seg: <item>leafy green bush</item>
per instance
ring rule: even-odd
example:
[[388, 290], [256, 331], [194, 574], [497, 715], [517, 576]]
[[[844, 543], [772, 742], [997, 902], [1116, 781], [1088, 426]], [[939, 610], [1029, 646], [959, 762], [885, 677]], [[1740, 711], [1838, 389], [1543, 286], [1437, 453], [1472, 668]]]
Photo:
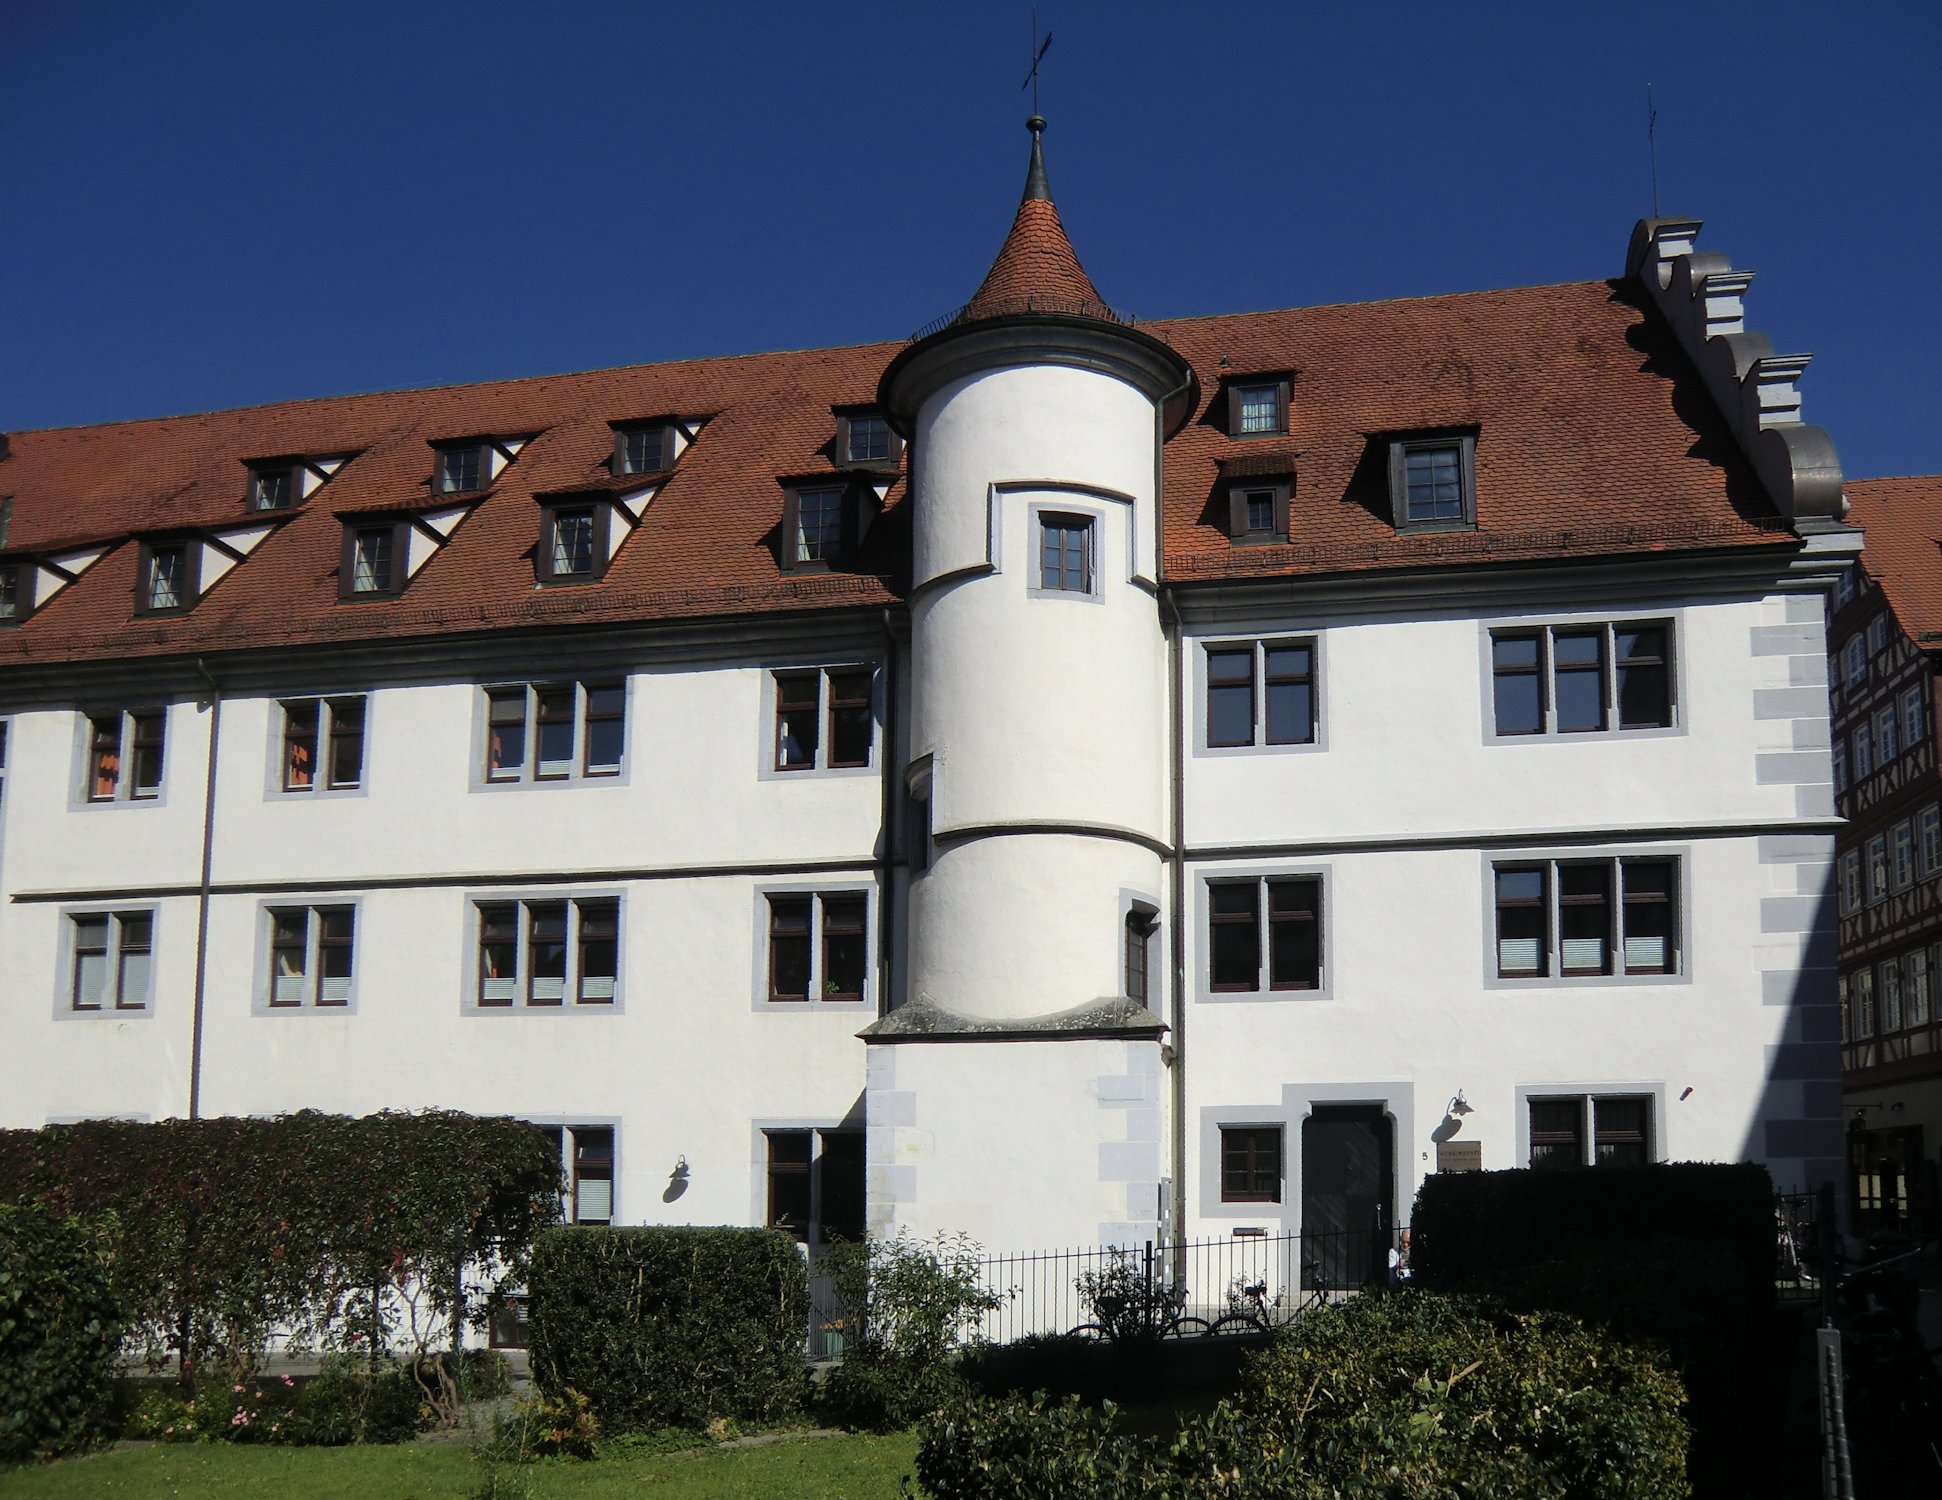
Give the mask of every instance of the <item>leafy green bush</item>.
[[[0, 1203], [38, 1203], [57, 1215], [114, 1213], [121, 1227], [111, 1275], [131, 1333], [158, 1366], [166, 1350], [180, 1355], [186, 1381], [201, 1364], [214, 1363], [233, 1376], [249, 1373], [273, 1327], [316, 1338], [325, 1348], [346, 1348], [361, 1340], [426, 1347], [444, 1339], [455, 1319], [478, 1316], [495, 1283], [519, 1279], [534, 1236], [557, 1212], [558, 1164], [545, 1134], [525, 1122], [436, 1111], [351, 1118], [307, 1111], [271, 1119], [220, 1118], [142, 1123], [104, 1120], [0, 1133]], [[481, 1282], [477, 1268], [491, 1264], [498, 1274]], [[461, 1273], [472, 1279], [461, 1298]]]
[[1368, 1297], [1303, 1315], [1249, 1362], [1240, 1396], [1183, 1425], [1171, 1442], [1113, 1433], [1110, 1412], [1016, 1400], [963, 1402], [931, 1417], [921, 1427], [917, 1477], [933, 1500], [996, 1500], [997, 1496], [1097, 1500], [1136, 1493], [1188, 1500], [1332, 1500], [1343, 1495], [1428, 1500], [1458, 1495], [1484, 1500], [1667, 1500], [1687, 1494], [1680, 1383], [1653, 1355], [1621, 1346], [1558, 1314], [1522, 1316], [1476, 1301], [1409, 1292]]
[[112, 1225], [85, 1226], [38, 1209], [0, 1206], [0, 1463], [76, 1450], [104, 1435], [110, 1423], [112, 1367], [121, 1338], [120, 1310], [112, 1293], [100, 1236], [112, 1234]]
[[1673, 1236], [1717, 1246], [1740, 1262], [1752, 1288], [1771, 1305], [1775, 1263], [1775, 1228], [1772, 1183], [1764, 1167], [1757, 1164], [1665, 1163], [1632, 1168], [1602, 1167], [1590, 1172], [1528, 1170], [1432, 1174], [1421, 1185], [1412, 1216], [1412, 1280], [1428, 1289], [1454, 1289], [1510, 1267], [1577, 1258], [1581, 1252], [1609, 1256], [1637, 1243]]
[[1016, 1397], [993, 1400], [960, 1398], [929, 1416], [921, 1427], [915, 1474], [923, 1493], [939, 1500], [1089, 1500], [1156, 1493], [1156, 1468], [1145, 1446], [1113, 1432], [1111, 1404], [1092, 1409], [1073, 1399], [1049, 1404], [1042, 1394], [1029, 1401]]
[[406, 1441], [426, 1426], [431, 1407], [412, 1367], [399, 1361], [336, 1356], [326, 1360], [317, 1375], [299, 1381], [288, 1375], [233, 1378], [226, 1374], [205, 1374], [192, 1391], [145, 1382], [135, 1393], [123, 1429], [126, 1436], [168, 1443], [211, 1442], [330, 1446], [358, 1443], [386, 1444]]
[[714, 1417], [770, 1422], [795, 1408], [804, 1394], [803, 1348], [808, 1308], [807, 1267], [793, 1239], [777, 1230], [661, 1227], [618, 1229], [575, 1226], [542, 1234], [533, 1257], [530, 1278], [530, 1354], [533, 1377], [541, 1392], [559, 1398], [570, 1388], [587, 1396], [602, 1428], [611, 1432], [666, 1426], [704, 1427]]
[[1240, 1398], [1269, 1449], [1293, 1448], [1315, 1476], [1341, 1487], [1379, 1477], [1398, 1495], [1487, 1494], [1584, 1497], [1588, 1500], [1654, 1500], [1686, 1494], [1683, 1389], [1659, 1356], [1614, 1342], [1561, 1314], [1517, 1315], [1480, 1301], [1409, 1292], [1364, 1298], [1306, 1314], [1277, 1335], [1245, 1371]]
[[824, 1391], [824, 1405], [834, 1419], [855, 1429], [898, 1430], [966, 1390], [956, 1366], [977, 1320], [1001, 1300], [983, 1287], [978, 1246], [962, 1234], [922, 1243], [902, 1234], [893, 1239], [834, 1246], [826, 1253], [822, 1266], [845, 1312], [846, 1341], [842, 1363], [830, 1372]]

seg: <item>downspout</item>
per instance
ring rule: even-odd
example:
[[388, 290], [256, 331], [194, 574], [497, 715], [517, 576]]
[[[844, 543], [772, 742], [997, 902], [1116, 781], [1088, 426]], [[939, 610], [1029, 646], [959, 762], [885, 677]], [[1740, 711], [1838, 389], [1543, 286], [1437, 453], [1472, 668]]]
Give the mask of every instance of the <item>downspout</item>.
[[1184, 382], [1163, 396], [1157, 406], [1154, 474], [1155, 572], [1158, 602], [1167, 642], [1169, 729], [1169, 788], [1171, 892], [1169, 924], [1170, 972], [1172, 993], [1170, 1086], [1172, 1125], [1170, 1147], [1173, 1234], [1168, 1269], [1173, 1285], [1184, 1285], [1186, 1274], [1183, 1226], [1186, 1176], [1186, 995], [1184, 945], [1185, 872], [1184, 837], [1184, 750], [1182, 715], [1180, 615], [1166, 574], [1164, 514], [1164, 455], [1168, 406], [1196, 388], [1197, 379], [1190, 366]]
[[192, 1025], [188, 1107], [188, 1119], [200, 1119], [204, 1015], [213, 855], [213, 822], [215, 805], [220, 724], [223, 703], [222, 690], [200, 656], [194, 664], [210, 688], [211, 715], [204, 800], [194, 980], [192, 1002]]
[[896, 866], [895, 793], [902, 774], [892, 768], [900, 764], [896, 730], [898, 641], [891, 612], [887, 607], [881, 614], [887, 644], [883, 688], [884, 722], [881, 785], [881, 828], [878, 866], [880, 875], [879, 1016], [887, 1015], [891, 1007], [896, 903], [894, 885]]
[[1170, 757], [1170, 866], [1171, 886], [1169, 936], [1172, 997], [1172, 1063], [1170, 1069], [1172, 1127], [1171, 1150], [1173, 1233], [1171, 1274], [1175, 1284], [1183, 1284], [1186, 1273], [1182, 1229], [1186, 1157], [1186, 1083], [1186, 1001], [1184, 947], [1185, 872], [1184, 867], [1184, 808], [1180, 617], [1170, 588], [1162, 584], [1160, 599], [1167, 640]]

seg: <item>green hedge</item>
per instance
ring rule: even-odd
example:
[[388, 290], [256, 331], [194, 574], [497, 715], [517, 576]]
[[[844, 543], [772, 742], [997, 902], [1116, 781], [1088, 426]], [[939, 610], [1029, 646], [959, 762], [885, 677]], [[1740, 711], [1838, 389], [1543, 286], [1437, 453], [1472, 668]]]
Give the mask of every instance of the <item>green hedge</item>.
[[[355, 1118], [307, 1112], [272, 1118], [222, 1118], [149, 1122], [96, 1121], [0, 1133], [0, 1202], [41, 1204], [59, 1216], [113, 1214], [120, 1226], [111, 1279], [132, 1333], [153, 1360], [170, 1350], [182, 1356], [186, 1372], [211, 1359], [237, 1372], [250, 1367], [273, 1329], [311, 1336], [329, 1349], [386, 1341], [410, 1325], [422, 1337], [441, 1335], [451, 1316], [480, 1316], [494, 1278], [478, 1279], [478, 1269], [490, 1263], [499, 1279], [520, 1276], [534, 1236], [557, 1215], [558, 1165], [545, 1134], [523, 1121], [432, 1111]], [[473, 1267], [474, 1283], [460, 1305], [459, 1277]]]
[[1693, 1435], [1691, 1470], [1700, 1493], [1732, 1493], [1778, 1451], [1783, 1407], [1768, 1377], [1774, 1321], [1775, 1223], [1771, 1180], [1760, 1165], [1667, 1164], [1637, 1168], [1565, 1172], [1521, 1171], [1431, 1176], [1418, 1195], [1411, 1239], [1415, 1281], [1423, 1287], [1489, 1295], [1518, 1310], [1561, 1312], [1608, 1329], [1620, 1340], [1665, 1347], [1690, 1394]]
[[529, 1288], [530, 1355], [533, 1378], [543, 1393], [558, 1398], [571, 1389], [589, 1398], [603, 1431], [703, 1426], [716, 1417], [765, 1422], [795, 1409], [805, 1392], [804, 1350], [808, 1305], [807, 1267], [792, 1237], [767, 1229], [658, 1227], [622, 1228], [557, 1228], [541, 1236], [532, 1260]]
[[0, 1206], [0, 1463], [76, 1450], [107, 1434], [113, 1364], [121, 1336], [119, 1317], [96, 1237], [86, 1227], [36, 1208]]
[[1775, 1238], [1773, 1188], [1765, 1168], [1757, 1164], [1670, 1163], [1631, 1168], [1603, 1167], [1588, 1171], [1538, 1170], [1432, 1174], [1423, 1181], [1412, 1216], [1412, 1277], [1426, 1288], [1455, 1288], [1509, 1267], [1572, 1259], [1583, 1253], [1609, 1255], [1633, 1244], [1672, 1237], [1713, 1244], [1739, 1261], [1770, 1304], [1774, 1279]]
[[1249, 1362], [1240, 1396], [1188, 1421], [1169, 1439], [1116, 1432], [1110, 1412], [1016, 1400], [963, 1402], [928, 1420], [921, 1429], [916, 1477], [933, 1500], [1011, 1500], [1016, 1497], [1098, 1500], [1137, 1494], [1184, 1500], [1332, 1500], [1336, 1497], [1499, 1497], [1503, 1500], [1671, 1500], [1687, 1494], [1680, 1384], [1657, 1356], [1625, 1346], [1560, 1314], [1516, 1315], [1487, 1303], [1411, 1291], [1392, 1296], [1367, 1296], [1302, 1315]]

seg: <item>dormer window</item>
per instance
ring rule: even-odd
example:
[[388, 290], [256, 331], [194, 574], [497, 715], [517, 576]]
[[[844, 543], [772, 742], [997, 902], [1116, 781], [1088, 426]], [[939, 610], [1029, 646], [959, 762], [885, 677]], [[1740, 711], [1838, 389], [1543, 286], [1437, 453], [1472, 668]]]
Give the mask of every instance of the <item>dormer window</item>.
[[34, 569], [31, 563], [0, 563], [0, 625], [16, 624], [25, 619], [32, 611]]
[[1426, 531], [1474, 528], [1475, 522], [1474, 469], [1474, 435], [1392, 439], [1389, 446], [1389, 474], [1394, 523], [1398, 531]]
[[1290, 485], [1284, 480], [1268, 481], [1235, 481], [1229, 487], [1229, 535], [1236, 544], [1280, 543], [1287, 540]]
[[785, 569], [825, 567], [845, 555], [844, 534], [845, 488], [839, 485], [803, 487], [789, 491], [785, 504], [781, 562]]
[[1229, 432], [1232, 437], [1254, 437], [1284, 435], [1288, 429], [1290, 382], [1284, 378], [1239, 381], [1229, 387]]
[[406, 576], [406, 522], [386, 521], [378, 524], [346, 524], [340, 568], [340, 597], [348, 599], [389, 598], [401, 592]]
[[611, 464], [612, 472], [617, 475], [656, 474], [673, 467], [675, 448], [672, 429], [668, 423], [617, 424], [614, 428], [614, 449]]
[[291, 508], [298, 498], [297, 469], [295, 465], [273, 466], [252, 465], [248, 502], [252, 510], [273, 511]]
[[785, 491], [782, 524], [778, 533], [777, 562], [784, 571], [811, 571], [845, 563], [855, 556], [894, 476], [807, 475], [783, 480]]
[[489, 445], [482, 441], [442, 446], [438, 448], [433, 480], [433, 491], [437, 494], [469, 493], [482, 489], [490, 478]]
[[838, 413], [835, 451], [838, 465], [845, 467], [874, 467], [895, 468], [900, 458], [903, 442], [891, 429], [885, 416], [872, 411]]
[[196, 565], [199, 549], [190, 541], [142, 542], [139, 555], [137, 612], [144, 614], [168, 613], [185, 611], [196, 602]]
[[607, 537], [612, 509], [605, 503], [591, 502], [549, 505], [542, 510], [542, 532], [537, 555], [539, 579], [549, 584], [595, 580], [604, 573], [608, 552]]

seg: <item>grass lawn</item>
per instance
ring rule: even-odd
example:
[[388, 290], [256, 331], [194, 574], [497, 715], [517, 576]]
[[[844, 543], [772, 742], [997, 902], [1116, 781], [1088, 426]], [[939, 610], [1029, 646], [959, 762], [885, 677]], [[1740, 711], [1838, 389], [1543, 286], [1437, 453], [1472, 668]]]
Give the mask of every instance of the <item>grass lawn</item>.
[[[484, 1473], [468, 1448], [441, 1444], [305, 1449], [197, 1444], [126, 1450], [0, 1473], [0, 1493], [8, 1500], [96, 1500], [97, 1496], [194, 1500], [473, 1500]], [[786, 1440], [760, 1446], [650, 1455], [624, 1454], [588, 1462], [552, 1460], [516, 1469], [514, 1478], [530, 1477], [532, 1500], [613, 1500], [645, 1494], [672, 1500], [788, 1496], [793, 1500], [894, 1500], [900, 1476], [912, 1471], [916, 1442], [912, 1433], [884, 1437], [856, 1435]]]

